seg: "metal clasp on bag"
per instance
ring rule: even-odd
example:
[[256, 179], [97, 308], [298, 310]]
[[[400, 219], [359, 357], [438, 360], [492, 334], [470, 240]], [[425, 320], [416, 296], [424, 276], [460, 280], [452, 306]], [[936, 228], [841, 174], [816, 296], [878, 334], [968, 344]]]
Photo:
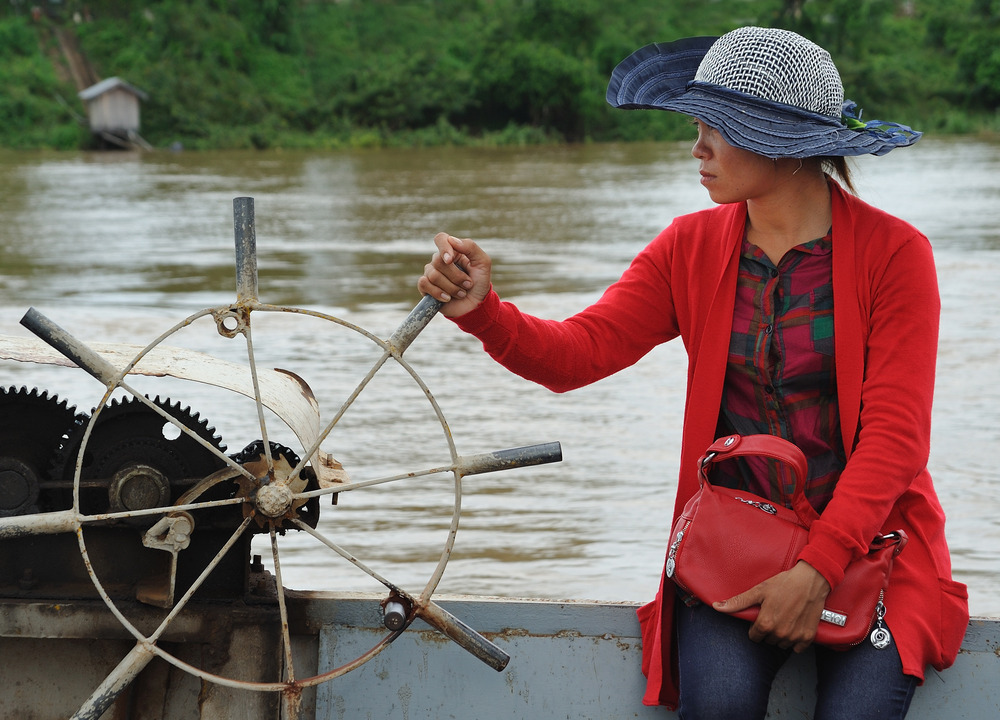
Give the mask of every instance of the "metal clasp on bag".
[[700, 463], [699, 470], [707, 476], [707, 469], [717, 455], [716, 451], [707, 454], [702, 458]]
[[896, 546], [893, 552], [893, 557], [897, 557], [907, 543], [908, 538], [905, 532], [901, 530], [897, 530], [880, 536], [877, 540], [880, 541], [882, 547]]
[[823, 609], [821, 615], [821, 621], [823, 621], [843, 627], [846, 625], [847, 617], [844, 613], [838, 613], [827, 609]]

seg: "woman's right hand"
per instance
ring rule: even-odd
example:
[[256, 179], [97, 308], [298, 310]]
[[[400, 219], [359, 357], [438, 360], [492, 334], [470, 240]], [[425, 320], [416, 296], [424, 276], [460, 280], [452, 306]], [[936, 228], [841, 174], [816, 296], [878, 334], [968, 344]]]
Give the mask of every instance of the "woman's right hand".
[[800, 560], [791, 568], [763, 581], [752, 588], [731, 598], [713, 604], [716, 610], [728, 613], [738, 612], [755, 605], [760, 605], [760, 613], [748, 631], [751, 641], [773, 644], [785, 649], [791, 648], [797, 653], [803, 652], [813, 641], [819, 624], [825, 601], [830, 591], [830, 585], [822, 575], [805, 561]]
[[421, 293], [430, 295], [444, 303], [440, 312], [448, 317], [458, 317], [476, 308], [485, 298], [491, 289], [491, 257], [470, 239], [460, 239], [443, 232], [435, 235], [434, 242], [437, 249], [416, 285]]

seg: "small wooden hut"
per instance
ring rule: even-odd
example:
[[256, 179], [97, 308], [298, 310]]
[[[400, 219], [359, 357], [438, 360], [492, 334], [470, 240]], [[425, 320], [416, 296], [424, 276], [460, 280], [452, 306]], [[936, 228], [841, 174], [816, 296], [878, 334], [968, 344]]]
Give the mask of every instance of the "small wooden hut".
[[111, 77], [103, 80], [79, 92], [78, 95], [86, 105], [91, 132], [109, 142], [124, 147], [138, 146], [149, 147], [139, 135], [140, 123], [140, 101], [148, 99], [147, 94], [117, 77]]

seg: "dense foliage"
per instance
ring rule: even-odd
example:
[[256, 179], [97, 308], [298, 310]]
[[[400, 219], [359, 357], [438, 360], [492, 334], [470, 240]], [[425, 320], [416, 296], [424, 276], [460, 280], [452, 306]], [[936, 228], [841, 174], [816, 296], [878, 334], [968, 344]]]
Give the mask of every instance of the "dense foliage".
[[[614, 111], [603, 102], [607, 78], [613, 66], [639, 44], [695, 34], [719, 34], [741, 24], [779, 26], [799, 31], [830, 50], [841, 71], [848, 93], [870, 116], [902, 121], [924, 129], [956, 133], [1000, 128], [1000, 0], [631, 0], [627, 3], [580, 0], [158, 0], [124, 3], [107, 0], [67, 0], [45, 3], [12, 0], [0, 13], [0, 145], [10, 147], [77, 147], [89, 138], [79, 123], [84, 113], [55, 37], [55, 29], [72, 30], [91, 64], [102, 77], [117, 75], [150, 94], [142, 109], [143, 136], [157, 147], [179, 142], [190, 147], [334, 147], [397, 144], [502, 143], [670, 138], [690, 131], [671, 113]], [[32, 17], [32, 4], [45, 12]]]

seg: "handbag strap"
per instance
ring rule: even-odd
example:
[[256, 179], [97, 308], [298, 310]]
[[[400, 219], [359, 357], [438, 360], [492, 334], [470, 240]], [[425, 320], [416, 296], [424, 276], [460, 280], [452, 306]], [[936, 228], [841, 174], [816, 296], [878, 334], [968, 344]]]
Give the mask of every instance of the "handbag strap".
[[763, 456], [782, 462], [791, 468], [795, 481], [795, 487], [792, 497], [792, 507], [800, 521], [807, 529], [820, 516], [805, 497], [804, 487], [808, 474], [808, 463], [802, 451], [794, 444], [780, 437], [766, 434], [757, 434], [744, 436], [733, 434], [716, 439], [698, 462], [700, 480], [708, 482], [708, 469], [711, 464], [738, 456]]

